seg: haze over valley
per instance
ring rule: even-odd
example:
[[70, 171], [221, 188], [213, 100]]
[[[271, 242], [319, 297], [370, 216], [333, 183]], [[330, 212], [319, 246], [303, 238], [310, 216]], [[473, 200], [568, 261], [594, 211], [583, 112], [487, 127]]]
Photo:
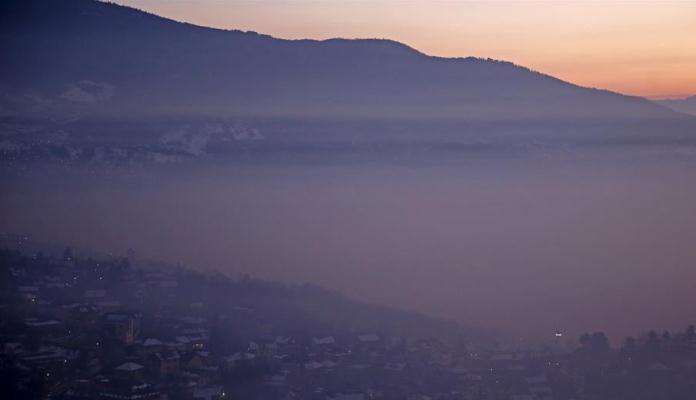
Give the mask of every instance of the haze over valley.
[[681, 101], [658, 102], [599, 89], [584, 88], [509, 62], [488, 59], [434, 57], [392, 40], [282, 40], [254, 32], [226, 31], [176, 22], [130, 8], [88, 0], [54, 1], [8, 1], [0, 6], [0, 51], [12, 55], [2, 62], [0, 109], [0, 230], [44, 241], [120, 254], [133, 247], [140, 257], [286, 282], [311, 282], [338, 290], [354, 298], [445, 318], [510, 338], [542, 343], [560, 330], [574, 339], [585, 330], [604, 330], [614, 341], [639, 330], [681, 327], [693, 319], [696, 243], [696, 119]]

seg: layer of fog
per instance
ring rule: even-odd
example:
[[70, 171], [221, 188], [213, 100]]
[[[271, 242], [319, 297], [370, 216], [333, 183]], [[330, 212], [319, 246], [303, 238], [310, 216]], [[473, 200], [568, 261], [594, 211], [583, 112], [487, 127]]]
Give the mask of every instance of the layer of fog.
[[615, 340], [650, 329], [680, 328], [696, 319], [692, 306], [696, 296], [696, 186], [696, 157], [674, 154], [628, 155], [619, 151], [583, 157], [524, 157], [450, 161], [430, 164], [382, 163], [330, 165], [189, 165], [161, 168], [69, 169], [41, 168], [22, 175], [2, 178], [0, 231], [31, 234], [37, 239], [123, 253], [132, 246], [140, 257], [180, 262], [198, 268], [216, 268], [233, 274], [244, 273], [284, 281], [307, 281], [326, 285], [359, 299], [421, 311], [536, 340], [548, 339], [558, 328], [572, 336], [584, 330], [604, 330]]

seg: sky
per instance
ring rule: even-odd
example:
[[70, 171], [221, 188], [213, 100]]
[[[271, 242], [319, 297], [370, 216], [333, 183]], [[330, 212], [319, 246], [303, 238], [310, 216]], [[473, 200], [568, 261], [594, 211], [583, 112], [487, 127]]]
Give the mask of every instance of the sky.
[[450, 57], [487, 57], [511, 61], [583, 86], [604, 88], [627, 94], [658, 98], [678, 98], [696, 94], [696, 1], [690, 0], [582, 0], [538, 1], [525, 0], [489, 1], [427, 0], [115, 0], [120, 4], [128, 5], [181, 21], [219, 28], [249, 30], [289, 39], [307, 38], [324, 39], [337, 37], [352, 38], [389, 38], [405, 43], [427, 54]]

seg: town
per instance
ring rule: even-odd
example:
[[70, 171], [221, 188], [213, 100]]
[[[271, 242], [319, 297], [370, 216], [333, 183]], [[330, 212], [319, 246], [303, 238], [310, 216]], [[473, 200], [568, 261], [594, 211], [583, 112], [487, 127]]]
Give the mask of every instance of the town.
[[[383, 318], [358, 315], [361, 308], [333, 292], [308, 285], [294, 287], [243, 277], [237, 279], [164, 265], [142, 267], [131, 257], [92, 258], [75, 254], [68, 247], [60, 257], [5, 249], [1, 253], [0, 371], [3, 399], [95, 399], [112, 400], [167, 399], [175, 400], [274, 399], [360, 400], [375, 399], [443, 400], [450, 399], [527, 400], [584, 399], [693, 399], [696, 394], [696, 333], [693, 325], [680, 332], [647, 332], [612, 348], [603, 332], [584, 334], [572, 349], [559, 343], [527, 348], [477, 344], [460, 336], [398, 328], [399, 323], [381, 324], [370, 321], [400, 319], [383, 310]], [[428, 325], [426, 319], [415, 324]]]

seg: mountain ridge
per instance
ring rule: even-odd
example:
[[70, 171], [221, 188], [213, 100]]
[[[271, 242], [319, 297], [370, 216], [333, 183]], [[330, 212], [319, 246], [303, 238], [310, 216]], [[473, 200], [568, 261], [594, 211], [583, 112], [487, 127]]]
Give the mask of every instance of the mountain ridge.
[[657, 103], [679, 112], [680, 112], [696, 116], [696, 95], [692, 95], [681, 99], [674, 99], [658, 100]]
[[469, 57], [449, 58], [430, 56], [407, 45], [388, 39], [283, 39], [248, 31], [209, 28], [172, 20], [129, 7], [92, 0], [10, 0], [0, 5], [0, 52], [11, 55], [4, 60], [0, 77], [0, 148], [6, 159], [58, 159], [101, 160], [104, 155], [124, 161], [133, 157], [165, 159], [216, 154], [235, 155], [262, 154], [270, 159], [291, 154], [303, 157], [309, 153], [324, 160], [339, 154], [373, 154], [376, 149], [406, 154], [497, 149], [513, 147], [526, 149], [544, 145], [696, 145], [696, 118], [648, 100], [595, 88], [585, 88], [507, 61]]
[[141, 103], [123, 111], [136, 112], [146, 103], [155, 101], [174, 110], [191, 109], [190, 102], [175, 102], [177, 96], [185, 96], [214, 112], [229, 112], [301, 115], [307, 110], [316, 108], [329, 114], [360, 115], [376, 113], [393, 117], [416, 114], [422, 117], [489, 118], [593, 115], [674, 118], [674, 114], [645, 100], [600, 89], [582, 87], [510, 62], [470, 57], [448, 58], [429, 56], [405, 44], [387, 39], [280, 39], [254, 32], [210, 28], [172, 20], [129, 7], [90, 0], [70, 0], [63, 2], [30, 0], [7, 2], [3, 10], [0, 46], [13, 57], [6, 67], [13, 78], [1, 80], [4, 87], [12, 89], [57, 92], [72, 83], [83, 81], [102, 82], [116, 87], [117, 95], [128, 97], [120, 104]]

